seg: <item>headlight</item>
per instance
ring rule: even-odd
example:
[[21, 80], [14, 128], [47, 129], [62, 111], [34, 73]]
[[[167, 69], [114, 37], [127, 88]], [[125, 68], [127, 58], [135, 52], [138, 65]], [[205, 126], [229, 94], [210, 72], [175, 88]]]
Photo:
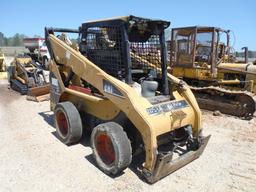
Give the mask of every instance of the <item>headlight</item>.
[[123, 94], [113, 85], [108, 81], [107, 80], [103, 80], [103, 88], [104, 92], [111, 94], [116, 96], [123, 97]]

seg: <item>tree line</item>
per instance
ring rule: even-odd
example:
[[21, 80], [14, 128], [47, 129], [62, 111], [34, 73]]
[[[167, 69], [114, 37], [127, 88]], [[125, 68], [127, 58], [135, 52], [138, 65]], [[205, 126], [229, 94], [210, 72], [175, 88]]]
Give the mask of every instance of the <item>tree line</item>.
[[[10, 37], [5, 37], [3, 33], [0, 32], [0, 46], [24, 46], [23, 39], [29, 37], [23, 34], [16, 33], [14, 36]], [[35, 35], [33, 36], [35, 37], [39, 37], [41, 36]]]
[[[0, 32], [0, 47], [3, 46], [24, 46], [23, 39], [29, 37], [23, 34], [16, 33], [13, 37], [5, 37], [3, 33]], [[251, 58], [256, 58], [256, 51], [250, 51], [249, 49], [248, 53], [248, 57]], [[242, 52], [236, 52], [236, 57], [244, 57], [244, 53]], [[75, 39], [71, 39], [71, 41], [78, 41]], [[35, 35], [34, 35], [35, 38], [41, 36]]]
[[[248, 51], [248, 58], [256, 58], [256, 51]], [[236, 52], [236, 57], [244, 57], [244, 52]]]

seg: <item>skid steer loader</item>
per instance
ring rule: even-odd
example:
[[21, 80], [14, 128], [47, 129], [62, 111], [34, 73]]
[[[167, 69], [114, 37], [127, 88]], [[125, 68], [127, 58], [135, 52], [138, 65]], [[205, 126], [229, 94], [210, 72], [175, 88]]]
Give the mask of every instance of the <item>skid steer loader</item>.
[[248, 62], [248, 49], [245, 48], [245, 61], [236, 61], [234, 49], [230, 45], [230, 30], [226, 30], [216, 27], [204, 27], [196, 26], [194, 27], [185, 27], [172, 29], [172, 38], [170, 48], [170, 68], [169, 72], [175, 76], [182, 79], [187, 82], [195, 95], [199, 104], [200, 108], [211, 110], [218, 110], [223, 113], [233, 115], [247, 119], [251, 119], [256, 109], [256, 65], [251, 62]]
[[24, 55], [20, 55], [16, 57], [15, 58], [9, 67], [8, 70], [10, 86], [13, 90], [20, 92], [22, 94], [27, 94], [27, 98], [28, 100], [39, 101], [48, 100], [50, 96], [46, 95], [49, 94], [50, 88], [49, 83], [47, 83], [45, 76], [42, 69], [41, 69], [35, 64], [31, 58], [31, 57]]
[[[182, 167], [200, 156], [204, 150], [210, 137], [202, 137], [201, 120], [201, 112], [193, 94], [184, 82], [167, 73], [167, 58], [164, 31], [170, 23], [166, 21], [148, 19], [132, 16], [116, 18], [83, 23], [78, 30], [54, 28], [45, 28], [45, 39], [52, 59], [50, 63], [50, 80], [51, 88], [50, 92], [51, 110], [53, 110], [57, 133], [61, 141], [68, 145], [79, 141], [83, 132], [91, 132], [91, 145], [94, 157], [99, 168], [107, 174], [115, 175], [129, 166], [133, 156], [139, 151], [144, 152], [145, 158], [141, 171], [148, 182], [153, 183]], [[79, 40], [78, 44], [72, 43], [66, 35], [70, 33], [77, 33]]]

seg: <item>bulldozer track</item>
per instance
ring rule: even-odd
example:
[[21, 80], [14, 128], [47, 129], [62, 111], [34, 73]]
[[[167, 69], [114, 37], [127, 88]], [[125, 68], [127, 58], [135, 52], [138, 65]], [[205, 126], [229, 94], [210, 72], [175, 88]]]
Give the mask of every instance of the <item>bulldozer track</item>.
[[218, 110], [223, 113], [240, 117], [247, 119], [251, 119], [253, 116], [255, 112], [256, 108], [256, 95], [252, 93], [247, 91], [243, 91], [229, 90], [219, 87], [209, 86], [211, 87], [196, 87], [190, 86], [191, 89], [194, 93], [199, 104], [200, 108], [215, 111], [213, 110]]

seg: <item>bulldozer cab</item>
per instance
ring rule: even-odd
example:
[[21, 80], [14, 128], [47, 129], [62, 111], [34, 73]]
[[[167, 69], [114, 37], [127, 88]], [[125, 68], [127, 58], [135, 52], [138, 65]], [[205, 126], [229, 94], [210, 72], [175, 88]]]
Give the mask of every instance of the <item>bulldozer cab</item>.
[[196, 27], [175, 28], [172, 30], [171, 53], [171, 66], [175, 67], [180, 66], [186, 68], [202, 68], [208, 70], [213, 74], [217, 72], [215, 69], [220, 62], [229, 59], [225, 57], [227, 57], [229, 50], [229, 30], [223, 30], [219, 28], [211, 27], [202, 27], [194, 26]]

